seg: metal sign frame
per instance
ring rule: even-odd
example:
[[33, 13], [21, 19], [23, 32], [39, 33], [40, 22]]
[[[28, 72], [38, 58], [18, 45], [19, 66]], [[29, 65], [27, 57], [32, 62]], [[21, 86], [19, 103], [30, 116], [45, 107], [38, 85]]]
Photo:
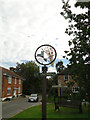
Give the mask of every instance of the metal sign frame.
[[[55, 60], [57, 56], [57, 55], [56, 51], [54, 47], [48, 44], [45, 44], [40, 46], [36, 49], [35, 54], [35, 58], [38, 63], [42, 65], [47, 65], [52, 64]], [[55, 54], [54, 59], [48, 63], [47, 64], [41, 63], [43, 62], [38, 61], [37, 56], [37, 51], [42, 47], [44, 46], [49, 47], [53, 49]]]

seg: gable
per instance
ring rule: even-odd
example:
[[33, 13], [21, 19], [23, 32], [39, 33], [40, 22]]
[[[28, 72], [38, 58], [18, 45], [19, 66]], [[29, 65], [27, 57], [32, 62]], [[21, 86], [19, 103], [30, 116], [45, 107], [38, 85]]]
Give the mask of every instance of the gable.
[[22, 77], [18, 75], [14, 72], [5, 68], [1, 67], [0, 67], [2, 70], [2, 75], [4, 75], [14, 77], [21, 79], [24, 79]]

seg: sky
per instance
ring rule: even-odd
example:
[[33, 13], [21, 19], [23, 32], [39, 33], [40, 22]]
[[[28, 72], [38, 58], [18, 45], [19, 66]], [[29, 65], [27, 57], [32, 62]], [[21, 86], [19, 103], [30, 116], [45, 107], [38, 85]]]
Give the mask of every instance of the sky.
[[[60, 13], [62, 10], [62, 0], [0, 0], [0, 66], [7, 68], [12, 67], [10, 66], [15, 67], [17, 62], [22, 63], [22, 62], [26, 62], [31, 60], [35, 61], [34, 54], [35, 54], [35, 50], [40, 46], [44, 44], [49, 44], [53, 46], [56, 49], [57, 53], [57, 57], [56, 62], [60, 60], [63, 60], [65, 65], [70, 62], [66, 61], [68, 60], [63, 59], [63, 55], [65, 55], [64, 51], [69, 49], [68, 42], [69, 39], [70, 41], [70, 38], [65, 32], [66, 27], [67, 29], [68, 23], [60, 14]], [[76, 1], [77, 0], [70, 0], [70, 4], [72, 5], [72, 10], [76, 12], [78, 12], [80, 12], [78, 10], [76, 11], [76, 10], [73, 5]], [[51, 72], [53, 70], [54, 72], [55, 68], [50, 68]]]

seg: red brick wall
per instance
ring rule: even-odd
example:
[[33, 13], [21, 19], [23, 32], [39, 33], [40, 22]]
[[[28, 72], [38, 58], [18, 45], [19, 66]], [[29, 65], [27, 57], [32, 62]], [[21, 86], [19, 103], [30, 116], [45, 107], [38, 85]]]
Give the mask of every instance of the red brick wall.
[[[57, 79], [58, 81], [58, 85], [60, 85], [60, 84], [64, 86], [68, 86], [67, 85], [66, 83], [70, 81], [73, 81], [71, 76], [69, 74], [69, 81], [66, 81], [65, 83], [64, 76], [65, 75], [58, 75]], [[60, 96], [60, 88], [58, 88], [58, 96]], [[77, 83], [76, 83], [72, 86], [77, 86]], [[69, 88], [72, 89], [72, 87]]]
[[[17, 79], [17, 83], [15, 85], [14, 81], [15, 79], [16, 78], [12, 77], [12, 81], [10, 85], [8, 82], [8, 77], [4, 75], [2, 78], [2, 98], [6, 97], [13, 96], [13, 89], [15, 88], [19, 88], [20, 86], [21, 91], [20, 89], [20, 93], [18, 93], [18, 89], [16, 89], [16, 95], [21, 94], [22, 94], [22, 81], [21, 79], [21, 84], [19, 84], [19, 79]], [[11, 88], [11, 95], [7, 95], [7, 88]]]
[[20, 86], [20, 92], [19, 94], [17, 89], [17, 95], [20, 94], [22, 94], [22, 80], [20, 79], [21, 80], [21, 84], [19, 84], [19, 79], [17, 79], [17, 87], [19, 88]]
[[2, 76], [2, 98], [7, 96], [7, 84], [8, 78], [6, 76]]

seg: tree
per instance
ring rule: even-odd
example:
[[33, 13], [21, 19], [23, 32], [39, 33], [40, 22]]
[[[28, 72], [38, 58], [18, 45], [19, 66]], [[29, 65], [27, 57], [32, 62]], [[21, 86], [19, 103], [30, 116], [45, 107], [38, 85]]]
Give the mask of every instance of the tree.
[[51, 77], [47, 80], [47, 91], [48, 97], [53, 96], [57, 96], [58, 93], [57, 89], [52, 88], [53, 85], [57, 85], [57, 75], [55, 75]]
[[62, 61], [58, 62], [56, 65], [56, 69], [58, 73], [59, 71], [59, 73], [63, 70], [64, 70], [65, 67], [64, 66]]
[[34, 93], [41, 92], [41, 78], [37, 75], [39, 75], [39, 67], [32, 61], [25, 63], [20, 63], [22, 64], [17, 63], [16, 69], [16, 73], [21, 76], [25, 79], [23, 82], [23, 94], [29, 94]]
[[67, 21], [68, 19], [69, 24], [68, 29], [67, 27], [65, 33], [69, 35], [70, 36], [74, 35], [73, 36], [72, 39], [68, 41], [70, 47], [70, 51], [65, 51], [66, 55], [66, 56], [63, 57], [69, 59], [70, 62], [69, 67], [70, 69], [71, 67], [71, 71], [73, 79], [77, 82], [80, 88], [80, 89], [81, 92], [83, 91], [81, 90], [85, 91], [85, 94], [82, 95], [82, 93], [80, 94], [83, 96], [82, 97], [87, 93], [89, 88], [90, 88], [90, 86], [87, 85], [90, 83], [89, 79], [90, 63], [89, 65], [90, 55], [90, 33], [89, 35], [90, 31], [90, 2], [76, 2], [75, 6], [77, 10], [78, 5], [83, 11], [83, 9], [87, 11], [82, 13], [77, 14], [72, 12], [71, 7], [69, 4], [69, 0], [66, 2], [64, 2], [64, 0], [62, 0], [63, 2], [63, 8], [62, 6], [63, 12], [61, 12], [61, 14]]

